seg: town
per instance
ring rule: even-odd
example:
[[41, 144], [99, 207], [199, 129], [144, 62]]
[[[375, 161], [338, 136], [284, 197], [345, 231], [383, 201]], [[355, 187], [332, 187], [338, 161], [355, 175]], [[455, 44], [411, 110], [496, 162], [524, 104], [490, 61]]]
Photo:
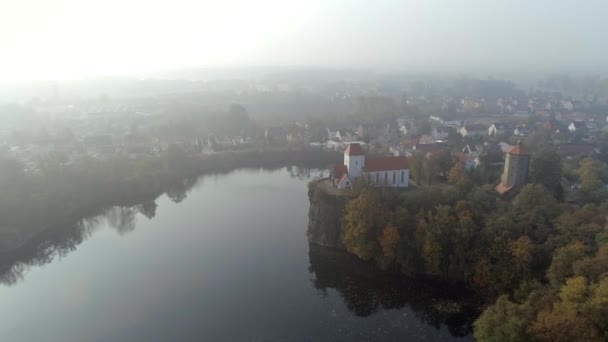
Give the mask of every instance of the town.
[[[83, 171], [88, 161], [147, 160], [159, 157], [171, 147], [194, 154], [211, 155], [231, 151], [309, 149], [342, 152], [351, 144], [356, 144], [374, 157], [400, 156], [407, 160], [407, 176], [399, 173], [400, 186], [414, 185], [419, 186], [447, 181], [450, 170], [456, 163], [462, 165], [476, 183], [499, 183], [507, 153], [520, 141], [532, 155], [544, 146], [552, 146], [568, 168], [559, 184], [567, 201], [576, 201], [581, 184], [575, 173], [585, 156], [604, 163], [608, 161], [608, 95], [602, 96], [601, 84], [587, 84], [581, 79], [550, 77], [538, 81], [534, 89], [524, 92], [510, 81], [468, 79], [435, 79], [427, 82], [409, 79], [398, 86], [381, 79], [346, 83], [340, 80], [276, 81], [207, 81], [174, 83], [167, 81], [123, 81], [135, 90], [81, 97], [67, 86], [52, 84], [37, 97], [0, 105], [0, 114], [7, 118], [0, 130], [0, 155], [18, 160], [27, 173], [40, 174], [50, 167]], [[156, 92], [145, 93], [151, 82]], [[158, 88], [172, 92], [158, 95]]]

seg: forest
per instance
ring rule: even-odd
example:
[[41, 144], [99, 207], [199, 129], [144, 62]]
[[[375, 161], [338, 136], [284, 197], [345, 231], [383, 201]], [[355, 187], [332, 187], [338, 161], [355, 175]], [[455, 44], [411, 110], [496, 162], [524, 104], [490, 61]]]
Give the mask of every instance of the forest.
[[[477, 290], [487, 301], [487, 306], [475, 323], [475, 337], [481, 341], [579, 341], [604, 340], [608, 338], [608, 194], [604, 185], [608, 179], [608, 169], [605, 163], [588, 157], [562, 161], [553, 148], [546, 146], [532, 157], [529, 183], [515, 195], [508, 198], [499, 197], [492, 184], [481, 184], [458, 163], [451, 167], [445, 183], [401, 191], [371, 187], [363, 183], [355, 185], [352, 198], [346, 206], [341, 240], [347, 250], [362, 259], [375, 262], [383, 269], [396, 270], [409, 275], [432, 275], [448, 281], [463, 282]], [[563, 201], [565, 190], [561, 181], [564, 177], [576, 177], [580, 184], [580, 196], [576, 203]]]

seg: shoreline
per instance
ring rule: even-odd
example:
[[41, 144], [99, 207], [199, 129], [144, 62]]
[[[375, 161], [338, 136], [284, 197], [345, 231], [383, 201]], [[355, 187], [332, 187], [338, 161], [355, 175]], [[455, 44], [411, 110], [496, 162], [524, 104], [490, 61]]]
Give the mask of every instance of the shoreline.
[[[258, 150], [239, 152], [224, 152], [198, 158], [192, 161], [197, 163], [197, 168], [193, 171], [176, 174], [172, 177], [164, 175], [149, 178], [142, 184], [133, 183], [123, 189], [113, 197], [97, 201], [91, 206], [77, 208], [67, 215], [63, 216], [55, 222], [51, 222], [43, 226], [0, 227], [0, 239], [5, 240], [0, 246], [0, 260], [19, 253], [20, 250], [27, 250], [30, 244], [44, 242], [45, 235], [59, 230], [63, 227], [73, 225], [81, 220], [95, 215], [108, 208], [119, 206], [131, 207], [149, 201], [154, 201], [160, 196], [175, 188], [180, 189], [185, 187], [185, 182], [210, 174], [223, 173], [239, 169], [256, 168], [278, 168], [292, 166], [315, 167], [322, 168], [338, 159], [339, 153], [313, 149], [285, 149], [283, 150]], [[92, 197], [102, 197], [104, 194], [96, 194]]]

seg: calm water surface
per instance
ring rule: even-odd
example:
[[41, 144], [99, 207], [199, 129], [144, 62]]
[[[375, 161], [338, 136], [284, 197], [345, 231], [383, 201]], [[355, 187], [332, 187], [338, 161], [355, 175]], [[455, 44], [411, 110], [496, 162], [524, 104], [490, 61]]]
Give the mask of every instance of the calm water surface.
[[273, 170], [239, 170], [228, 174], [207, 176], [135, 208], [114, 208], [101, 215], [59, 232], [12, 257], [4, 257], [0, 288], [0, 341], [339, 341], [450, 340], [460, 336], [469, 341], [471, 314], [441, 312], [437, 307], [460, 299], [447, 288], [438, 288], [378, 273], [348, 256], [309, 245], [306, 238], [309, 205], [306, 184], [317, 172], [296, 175], [296, 169]]

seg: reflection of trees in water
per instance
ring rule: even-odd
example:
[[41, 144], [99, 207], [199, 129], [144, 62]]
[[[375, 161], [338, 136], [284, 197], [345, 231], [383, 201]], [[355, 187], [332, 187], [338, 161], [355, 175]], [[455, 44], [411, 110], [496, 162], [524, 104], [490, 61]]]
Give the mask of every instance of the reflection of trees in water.
[[152, 201], [147, 201], [135, 206], [135, 209], [140, 213], [149, 219], [151, 219], [155, 217], [156, 213], [156, 209], [158, 205], [157, 205], [155, 201], [151, 200]]
[[[140, 213], [150, 219], [155, 218], [157, 205], [153, 198], [131, 207], [113, 207], [105, 210], [97, 215], [85, 218], [73, 224], [47, 230], [15, 251], [0, 256], [0, 283], [7, 285], [13, 285], [23, 279], [25, 273], [33, 266], [42, 266], [51, 262], [56, 258], [60, 258], [75, 250], [79, 244], [92, 235], [95, 230], [102, 226], [104, 222], [109, 226], [115, 229], [121, 235], [131, 232], [136, 228], [137, 213]], [[186, 194], [197, 183], [197, 178], [190, 178], [173, 184], [166, 192], [169, 198], [177, 203], [186, 198]]]
[[113, 207], [107, 211], [105, 215], [109, 226], [117, 230], [118, 233], [122, 235], [126, 234], [134, 230], [136, 226], [136, 212], [133, 208], [125, 207]]
[[51, 262], [56, 258], [60, 258], [75, 250], [81, 243], [92, 235], [105, 221], [111, 227], [116, 229], [122, 235], [134, 230], [136, 226], [136, 213], [144, 211], [153, 218], [156, 205], [155, 201], [149, 201], [134, 207], [114, 207], [106, 210], [101, 214], [83, 219], [74, 224], [60, 227], [46, 231], [14, 252], [0, 256], [0, 283], [7, 285], [13, 285], [23, 279], [25, 273], [32, 267], [45, 265]]
[[179, 203], [184, 200], [187, 196], [187, 192], [192, 189], [197, 182], [198, 178], [187, 178], [183, 180], [172, 184], [171, 184], [166, 192], [167, 196], [175, 203]]
[[415, 314], [418, 319], [438, 329], [442, 324], [446, 324], [452, 336], [468, 336], [472, 331], [472, 324], [477, 314], [476, 304], [472, 294], [462, 288], [425, 280], [415, 280], [398, 275], [379, 271], [373, 264], [366, 263], [344, 252], [311, 244], [309, 250], [310, 272], [315, 275], [313, 286], [319, 291], [322, 296], [326, 295], [327, 289], [336, 289], [349, 309], [355, 316], [366, 317], [380, 310], [398, 309], [408, 306]]

